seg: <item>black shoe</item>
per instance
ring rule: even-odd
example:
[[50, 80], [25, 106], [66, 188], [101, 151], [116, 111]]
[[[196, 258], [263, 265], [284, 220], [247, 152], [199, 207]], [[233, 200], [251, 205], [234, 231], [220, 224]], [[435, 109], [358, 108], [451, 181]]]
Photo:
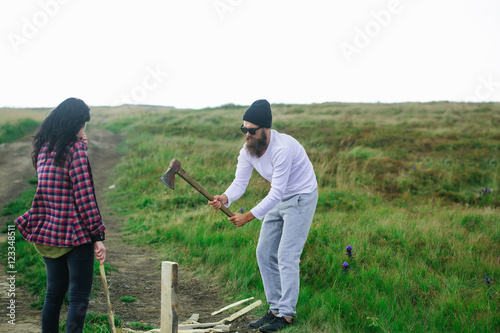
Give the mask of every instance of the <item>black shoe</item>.
[[278, 331], [287, 327], [291, 325], [292, 323], [293, 322], [289, 322], [283, 317], [275, 317], [270, 323], [266, 325], [259, 328], [260, 333], [261, 332], [273, 332]]
[[270, 310], [263, 316], [263, 317], [255, 321], [249, 323], [248, 326], [251, 328], [256, 329], [260, 327], [269, 323], [274, 320], [275, 316]]

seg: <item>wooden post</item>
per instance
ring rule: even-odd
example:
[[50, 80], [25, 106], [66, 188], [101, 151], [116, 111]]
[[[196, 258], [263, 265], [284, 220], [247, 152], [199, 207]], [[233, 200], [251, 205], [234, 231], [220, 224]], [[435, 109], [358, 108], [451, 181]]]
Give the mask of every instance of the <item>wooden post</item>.
[[161, 324], [160, 333], [178, 333], [177, 303], [178, 268], [178, 264], [174, 262], [164, 261], [162, 262], [161, 285]]

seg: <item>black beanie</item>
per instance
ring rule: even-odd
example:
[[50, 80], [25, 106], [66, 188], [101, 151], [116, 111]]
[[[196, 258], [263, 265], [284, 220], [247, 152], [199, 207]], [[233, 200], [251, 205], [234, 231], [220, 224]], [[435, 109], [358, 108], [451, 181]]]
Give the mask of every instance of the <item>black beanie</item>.
[[272, 117], [270, 105], [268, 101], [264, 99], [260, 99], [252, 103], [250, 107], [248, 108], [243, 116], [243, 120], [265, 128], [271, 128], [272, 122]]

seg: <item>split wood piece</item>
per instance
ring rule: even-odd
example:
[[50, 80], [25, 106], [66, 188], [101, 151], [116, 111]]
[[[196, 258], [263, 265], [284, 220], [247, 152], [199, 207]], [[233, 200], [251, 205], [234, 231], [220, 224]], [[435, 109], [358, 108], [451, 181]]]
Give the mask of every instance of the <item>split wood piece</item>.
[[[219, 321], [220, 322], [208, 323], [184, 324], [178, 325], [178, 330], [184, 333], [207, 332], [229, 332], [229, 325], [223, 325], [227, 322], [231, 322], [246, 313], [252, 310], [263, 303], [259, 300], [244, 308], [230, 316]], [[159, 330], [155, 329], [147, 332], [162, 332]], [[228, 331], [224, 331], [227, 327]], [[128, 332], [135, 332], [133, 331], [127, 331]]]
[[263, 301], [259, 300], [233, 314], [229, 317], [222, 320], [220, 321], [223, 323], [227, 322], [231, 322], [235, 320], [235, 319], [252, 310], [263, 303], [261, 302]]
[[186, 321], [185, 321], [181, 324], [193, 324], [198, 323], [199, 315], [200, 314], [192, 314], [190, 318]]
[[230, 331], [229, 326], [227, 326], [217, 328], [216, 327], [207, 329], [193, 329], [185, 331], [182, 332], [185, 333], [209, 333], [224, 332], [228, 332]]
[[219, 322], [207, 323], [199, 323], [187, 324], [183, 324], [179, 325], [178, 329], [183, 333], [187, 332], [185, 331], [199, 328], [210, 328], [223, 324], [220, 320]]
[[221, 325], [217, 325], [213, 327], [213, 329], [225, 331], [229, 331], [230, 329], [230, 325], [219, 324]]
[[161, 320], [160, 333], [178, 333], [177, 305], [177, 296], [178, 274], [178, 264], [174, 262], [164, 261], [162, 262], [161, 277]]
[[254, 299], [254, 297], [251, 297], [231, 304], [218, 310], [211, 313], [212, 316], [222, 312], [226, 310], [241, 304]]
[[263, 303], [259, 300], [244, 308], [230, 316], [221, 320], [217, 322], [211, 323], [201, 323], [195, 324], [179, 325], [179, 331], [183, 331], [183, 333], [187, 330], [199, 328], [206, 328], [213, 327], [217, 325], [224, 324], [227, 322], [231, 322], [233, 321], [244, 314], [252, 310]]
[[108, 321], [110, 329], [112, 333], [116, 333], [116, 329], [114, 323], [114, 315], [111, 308], [111, 305], [109, 293], [108, 286], [105, 273], [104, 266], [103, 264], [100, 264], [100, 272], [103, 285], [105, 292], [106, 299], [108, 307]]

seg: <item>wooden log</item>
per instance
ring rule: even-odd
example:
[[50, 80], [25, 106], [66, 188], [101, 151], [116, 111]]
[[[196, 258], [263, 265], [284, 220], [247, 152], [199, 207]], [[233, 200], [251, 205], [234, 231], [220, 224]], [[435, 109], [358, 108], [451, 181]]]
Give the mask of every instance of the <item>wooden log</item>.
[[231, 304], [218, 310], [211, 313], [212, 316], [222, 312], [233, 307], [248, 301], [254, 299], [254, 297], [251, 297]]
[[161, 285], [161, 320], [160, 333], [178, 333], [177, 300], [178, 272], [178, 264], [174, 262], [164, 261], [162, 262]]

